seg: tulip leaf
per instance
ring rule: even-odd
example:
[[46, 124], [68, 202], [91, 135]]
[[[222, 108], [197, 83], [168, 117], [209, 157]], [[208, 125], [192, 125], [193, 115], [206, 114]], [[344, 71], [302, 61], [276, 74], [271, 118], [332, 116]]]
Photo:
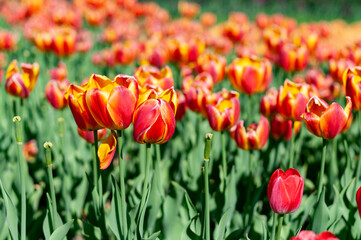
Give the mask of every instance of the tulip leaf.
[[327, 230], [328, 223], [329, 217], [329, 210], [325, 202], [325, 188], [323, 188], [322, 191], [320, 198], [316, 206], [316, 209], [314, 214], [312, 226], [312, 230], [317, 234]]
[[17, 211], [14, 205], [12, 200], [7, 192], [3, 186], [2, 182], [0, 179], [0, 184], [1, 190], [5, 205], [6, 211], [6, 218], [7, 224], [9, 228], [12, 239], [18, 239], [18, 220]]
[[152, 235], [146, 238], [142, 238], [142, 240], [154, 240], [158, 239], [159, 234], [160, 236], [161, 231], [159, 231], [152, 234]]
[[191, 219], [189, 224], [186, 230], [186, 234], [189, 239], [194, 240], [202, 240], [201, 233], [199, 215], [196, 215]]
[[82, 230], [82, 236], [86, 239], [91, 240], [95, 239], [100, 240], [101, 238], [101, 232], [100, 228], [99, 228], [79, 219], [77, 221]]
[[230, 233], [225, 239], [226, 240], [237, 240], [241, 239], [241, 236], [243, 231], [241, 229], [237, 229], [239, 230], [236, 230]]
[[87, 182], [86, 176], [83, 176], [83, 178], [81, 182], [76, 189], [76, 195], [75, 199], [71, 202], [72, 204], [72, 209], [75, 213], [77, 217], [81, 217], [81, 213], [84, 205], [89, 187], [88, 180]]
[[73, 220], [68, 221], [68, 222], [61, 226], [56, 229], [55, 230], [51, 235], [49, 239], [50, 240], [61, 240], [66, 237], [66, 236], [72, 225], [74, 220]]
[[51, 234], [52, 224], [51, 217], [49, 217], [50, 213], [49, 215], [49, 210], [47, 210], [46, 213], [43, 223], [43, 227], [42, 227], [45, 238], [45, 239], [49, 239]]
[[144, 228], [144, 220], [145, 214], [147, 207], [150, 194], [151, 187], [151, 183], [149, 183], [146, 194], [145, 200], [143, 206], [141, 205], [139, 205], [139, 209], [137, 221], [138, 228], [138, 232], [141, 238], [142, 236], [143, 238]]
[[121, 210], [120, 208], [121, 204], [121, 200], [120, 191], [117, 183], [113, 175], [111, 175], [113, 197], [111, 201], [111, 205], [110, 212], [108, 216], [108, 223], [110, 227], [110, 228], [117, 238], [117, 239], [121, 239], [122, 233], [121, 226], [121, 218], [120, 220], [121, 214]]
[[215, 239], [221, 240], [225, 239], [224, 238], [226, 227], [227, 222], [228, 222], [232, 212], [231, 209], [228, 209], [222, 216], [218, 226], [216, 227], [215, 232], [215, 236], [217, 236], [217, 238]]

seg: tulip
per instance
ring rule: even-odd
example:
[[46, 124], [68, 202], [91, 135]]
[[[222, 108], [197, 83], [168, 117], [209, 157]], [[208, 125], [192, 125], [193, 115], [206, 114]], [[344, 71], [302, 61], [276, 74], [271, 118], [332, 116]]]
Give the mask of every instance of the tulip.
[[334, 81], [331, 76], [325, 76], [323, 72], [319, 69], [310, 69], [312, 70], [307, 71], [305, 79], [306, 82], [317, 89], [318, 95], [321, 99], [323, 99], [327, 101], [331, 101], [339, 96], [341, 92], [341, 88], [339, 83]]
[[339, 240], [335, 235], [330, 232], [323, 232], [317, 235], [313, 232], [311, 231], [307, 231], [303, 230], [299, 232], [298, 236], [294, 237], [293, 237], [289, 240]]
[[60, 29], [56, 29], [56, 30], [53, 37], [52, 48], [56, 55], [61, 57], [66, 56], [73, 54], [76, 50], [76, 34], [75, 30], [68, 28], [58, 28]]
[[262, 98], [261, 97], [260, 104], [260, 112], [266, 117], [271, 117], [277, 114], [277, 99], [278, 91], [274, 88], [270, 88]]
[[343, 83], [345, 91], [345, 95], [350, 97], [352, 101], [352, 105], [354, 110], [359, 111], [361, 110], [361, 84], [360, 86], [361, 78], [361, 67], [351, 67], [353, 68], [349, 68], [344, 72], [343, 79]]
[[206, 46], [204, 40], [200, 38], [196, 37], [195, 38], [191, 38], [188, 40], [182, 38], [178, 39], [174, 39], [168, 42], [169, 47], [172, 58], [174, 61], [179, 62], [187, 63], [192, 62], [196, 62], [198, 58], [204, 51]]
[[193, 18], [198, 15], [198, 14], [200, 10], [200, 4], [184, 1], [183, 0], [178, 2], [178, 10], [180, 14], [184, 17], [189, 18]]
[[181, 121], [181, 120], [185, 115], [187, 109], [186, 100], [185, 96], [184, 95], [181, 91], [177, 90], [176, 89], [177, 97], [177, 111], [175, 117], [176, 121]]
[[279, 63], [282, 68], [286, 71], [288, 72], [301, 71], [305, 69], [307, 65], [308, 61], [308, 56], [309, 54], [306, 46], [304, 45], [297, 46], [292, 44], [287, 44], [283, 45], [280, 51], [280, 56]]
[[285, 172], [278, 168], [272, 175], [269, 181], [267, 192], [268, 197], [270, 205], [273, 211], [278, 214], [286, 214], [294, 212], [298, 209], [301, 203], [303, 194], [304, 182], [298, 171], [296, 169], [290, 168]]
[[226, 60], [223, 56], [210, 53], [211, 52], [206, 52], [204, 53], [198, 57], [196, 69], [197, 69], [198, 73], [207, 72], [211, 75], [214, 83], [218, 83], [222, 81], [224, 79], [226, 66]]
[[56, 109], [61, 109], [65, 108], [68, 104], [66, 99], [64, 96], [65, 92], [70, 84], [67, 79], [59, 81], [51, 79], [49, 82], [46, 86], [45, 90], [45, 94], [47, 99], [52, 106]]
[[141, 66], [135, 71], [134, 76], [140, 86], [140, 87], [144, 87], [145, 85], [150, 84], [148, 85], [158, 86], [163, 90], [169, 89], [170, 88], [174, 86], [174, 83], [172, 71], [169, 66], [165, 66], [164, 68], [160, 69], [150, 66]]
[[280, 49], [288, 37], [287, 29], [286, 29], [283, 27], [272, 25], [272, 26], [265, 28], [263, 32], [263, 37], [269, 49], [275, 52], [279, 52]]
[[139, 91], [137, 82], [134, 78], [124, 75], [117, 75], [113, 81], [104, 76], [93, 74], [85, 85], [85, 88], [88, 89], [85, 95], [86, 104], [95, 121], [103, 128], [107, 128], [113, 130], [122, 130], [128, 127], [132, 121], [133, 113], [137, 103]]
[[306, 112], [301, 116], [305, 123], [308, 130], [313, 134], [317, 136], [328, 140], [332, 139], [338, 135], [344, 128], [348, 121], [351, 112], [352, 106], [351, 98], [346, 96], [347, 104], [344, 110], [338, 103], [333, 103], [329, 106], [324, 100], [320, 99], [316, 96], [313, 96], [309, 101], [307, 105]]
[[291, 120], [287, 120], [283, 119], [280, 115], [276, 115], [275, 117], [271, 119], [270, 123], [271, 129], [271, 136], [275, 139], [277, 140], [282, 138], [283, 141], [287, 141], [291, 139], [292, 135], [296, 135], [299, 131], [302, 125], [303, 124], [299, 121], [295, 121], [293, 127], [293, 124]]
[[34, 139], [25, 143], [23, 147], [23, 153], [25, 160], [32, 163], [33, 162], [34, 162], [38, 153], [37, 141]]
[[278, 111], [283, 118], [295, 121], [299, 121], [302, 119], [301, 116], [304, 112], [308, 101], [313, 93], [313, 92], [309, 85], [305, 84], [297, 84], [290, 81], [287, 78], [283, 86], [279, 87], [278, 98], [278, 102], [277, 107]]
[[[92, 131], [84, 131], [79, 128], [77, 128], [78, 135], [82, 137], [85, 141], [91, 144], [94, 144], [94, 135]], [[104, 128], [102, 129], [97, 130], [97, 137], [99, 141], [101, 141], [105, 138], [107, 133], [107, 129]]]
[[7, 31], [0, 30], [0, 50], [14, 50], [15, 46], [16, 46], [17, 40], [15, 36], [11, 33]]
[[39, 73], [39, 64], [37, 63], [30, 64], [26, 63], [21, 64], [22, 73], [19, 72], [18, 64], [16, 60], [13, 60], [10, 64], [6, 72], [6, 79], [5, 88], [7, 92], [11, 95], [16, 96], [22, 98], [27, 98], [35, 86]]
[[272, 80], [272, 67], [270, 62], [266, 59], [259, 59], [255, 57], [247, 58], [238, 58], [233, 61], [228, 67], [228, 77], [233, 87], [238, 90], [246, 94], [251, 95], [255, 93], [263, 92], [267, 89], [269, 85]]
[[239, 23], [235, 21], [229, 20], [224, 24], [224, 26], [223, 35], [227, 37], [234, 42], [239, 42], [243, 40], [246, 35], [249, 31], [250, 27], [248, 20], [244, 21], [243, 23]]
[[338, 60], [332, 59], [329, 62], [329, 72], [333, 79], [341, 83], [343, 82], [343, 75], [347, 68], [354, 67], [355, 65], [351, 60], [347, 59], [342, 59]]
[[258, 124], [254, 123], [248, 126], [247, 131], [244, 126], [244, 122], [243, 120], [238, 123], [231, 128], [230, 130], [230, 134], [232, 138], [236, 142], [238, 147], [245, 150], [253, 150], [262, 149], [266, 143], [268, 139], [269, 131], [269, 125], [268, 120], [264, 117], [262, 115]]
[[157, 144], [161, 144], [167, 142], [173, 135], [175, 128], [175, 112], [174, 105], [168, 104], [170, 103], [163, 99], [149, 99], [144, 102], [135, 110], [133, 119], [134, 129], [133, 136], [136, 142], [140, 143]]
[[49, 70], [49, 74], [52, 80], [53, 79], [60, 80], [60, 81], [67, 78], [68, 74], [67, 68], [64, 62], [59, 62], [57, 67]]
[[230, 92], [224, 89], [219, 93], [220, 97], [215, 104], [208, 104], [206, 107], [208, 120], [211, 127], [214, 131], [224, 131], [230, 129], [238, 120], [240, 113], [240, 104], [238, 99], [239, 95], [236, 91], [230, 91]]
[[213, 26], [217, 21], [217, 17], [214, 13], [208, 12], [203, 13], [200, 17], [200, 20], [203, 26], [208, 27]]
[[356, 196], [356, 200], [358, 207], [358, 209], [360, 217], [361, 219], [361, 187], [360, 187], [357, 192]]

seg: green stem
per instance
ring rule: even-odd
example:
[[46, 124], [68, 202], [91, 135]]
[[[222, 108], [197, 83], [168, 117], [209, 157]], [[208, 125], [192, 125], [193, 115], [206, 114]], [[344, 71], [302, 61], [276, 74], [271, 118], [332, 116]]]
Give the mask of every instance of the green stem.
[[227, 181], [227, 163], [226, 154], [225, 139], [225, 135], [223, 130], [221, 133], [221, 137], [222, 153], [222, 161], [223, 169], [224, 185], [224, 189]]
[[98, 177], [98, 154], [97, 156], [98, 149], [98, 145], [97, 130], [94, 130], [93, 132], [94, 140], [93, 163], [93, 181], [95, 187], [99, 195]]
[[290, 145], [291, 143], [290, 149], [289, 164], [289, 168], [293, 168], [294, 166], [294, 140], [295, 136], [294, 131], [294, 122], [292, 122], [291, 137], [291, 141]]
[[323, 139], [323, 147], [322, 154], [321, 167], [319, 180], [318, 187], [318, 195], [317, 200], [319, 201], [321, 195], [322, 187], [323, 186], [322, 183], [323, 178], [324, 174], [325, 163], [326, 155], [327, 143], [325, 139]]
[[247, 118], [248, 124], [249, 125], [251, 124], [253, 119], [252, 116], [252, 95], [248, 95], [248, 111], [247, 115], [248, 114]]
[[124, 160], [122, 156], [122, 150], [123, 142], [122, 131], [118, 129], [117, 133], [118, 137], [118, 145], [117, 143], [118, 148], [119, 168], [119, 174], [121, 189], [121, 207], [122, 227], [123, 235], [124, 239], [127, 239], [127, 232], [128, 232], [126, 212], [126, 204], [125, 187], [124, 164]]
[[46, 162], [48, 175], [49, 181], [49, 185], [52, 204], [53, 213], [53, 217], [52, 221], [53, 225], [53, 229], [55, 229], [59, 226], [56, 226], [56, 221], [55, 217], [57, 212], [57, 205], [55, 191], [53, 180], [52, 165], [51, 151], [52, 145], [50, 142], [46, 142], [44, 145], [44, 146], [46, 153]]
[[151, 144], [147, 143], [146, 148], [146, 161], [145, 176], [144, 180], [142, 193], [141, 204], [140, 206], [143, 206], [145, 202], [147, 193], [147, 190], [149, 182], [149, 174], [151, 158], [150, 156], [151, 152]]
[[13, 122], [15, 123], [16, 140], [17, 144], [18, 158], [20, 172], [21, 184], [21, 240], [25, 240], [26, 238], [26, 190], [25, 186], [26, 186], [25, 166], [26, 162], [24, 160], [22, 152], [22, 142], [20, 124], [21, 119], [18, 115], [13, 118]]
[[205, 221], [205, 232], [206, 240], [210, 240], [210, 220], [209, 201], [209, 181], [208, 177], [209, 173], [208, 167], [209, 163], [210, 151], [211, 148], [212, 134], [206, 134], [205, 138], [206, 144], [205, 142], [204, 157], [204, 166], [203, 173], [204, 177], [205, 205], [204, 217]]
[[277, 231], [276, 240], [280, 240], [281, 231], [282, 227], [283, 221], [284, 216], [282, 215], [280, 215], [278, 221], [278, 226]]
[[272, 227], [271, 240], [274, 240], [275, 239], [276, 229], [276, 225], [277, 215], [274, 211], [273, 216], [273, 223]]

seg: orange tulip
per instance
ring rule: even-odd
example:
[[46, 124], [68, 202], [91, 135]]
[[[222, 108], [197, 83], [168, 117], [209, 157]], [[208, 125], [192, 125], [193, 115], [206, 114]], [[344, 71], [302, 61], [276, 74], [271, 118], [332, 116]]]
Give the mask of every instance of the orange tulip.
[[230, 134], [232, 138], [236, 142], [238, 147], [243, 149], [246, 150], [255, 150], [262, 149], [266, 143], [268, 139], [269, 131], [269, 125], [268, 120], [264, 117], [262, 115], [258, 124], [254, 123], [250, 125], [247, 129], [244, 126], [244, 122], [243, 120], [231, 128], [230, 133]]
[[140, 87], [142, 88], [146, 86], [147, 85], [159, 86], [161, 89], [165, 90], [170, 88], [174, 86], [174, 83], [172, 71], [169, 66], [165, 66], [164, 68], [160, 69], [150, 66], [141, 66], [135, 71], [134, 76], [137, 80]]
[[5, 88], [7, 92], [11, 95], [16, 96], [22, 98], [27, 98], [35, 86], [39, 73], [39, 64], [37, 63], [30, 64], [26, 63], [21, 64], [22, 73], [19, 72], [18, 64], [16, 60], [13, 60], [10, 64], [7, 70], [6, 75], [6, 79]]
[[191, 18], [195, 18], [193, 17], [197, 16], [200, 11], [200, 5], [196, 3], [188, 2], [183, 0], [178, 2], [178, 10], [180, 14], [184, 17]]
[[351, 60], [347, 59], [343, 59], [337, 60], [331, 59], [329, 62], [329, 72], [333, 79], [342, 83], [343, 81], [343, 75], [347, 68], [349, 68], [355, 66], [355, 65]]
[[272, 67], [270, 62], [266, 59], [260, 59], [255, 57], [238, 58], [233, 61], [228, 67], [228, 77], [233, 87], [242, 92], [246, 94], [251, 95], [255, 93], [262, 92], [266, 90], [272, 80]]
[[249, 30], [250, 29], [250, 25], [248, 22], [248, 20], [241, 23], [235, 21], [229, 20], [224, 25], [223, 35], [227, 37], [234, 42], [238, 42], [242, 41]]
[[214, 131], [224, 131], [230, 129], [237, 122], [240, 115], [240, 104], [238, 100], [239, 96], [238, 92], [232, 91], [228, 91], [224, 89], [218, 93], [220, 96], [218, 100], [215, 104], [208, 104], [206, 107], [208, 120], [211, 127]]
[[87, 89], [85, 96], [86, 103], [92, 116], [98, 124], [104, 128], [107, 128], [113, 130], [122, 130], [128, 127], [132, 121], [133, 113], [137, 103], [139, 93], [137, 81], [132, 77], [124, 75], [117, 75], [113, 81], [104, 76], [93, 74], [92, 75], [87, 83], [82, 85]]
[[317, 136], [328, 140], [332, 139], [338, 135], [344, 128], [348, 121], [351, 112], [352, 106], [351, 98], [346, 96], [347, 102], [346, 106], [344, 110], [338, 103], [333, 103], [329, 106], [326, 102], [314, 95], [309, 101], [307, 105], [306, 112], [301, 116], [305, 123], [308, 130], [313, 134]]
[[286, 119], [296, 121], [300, 121], [302, 113], [304, 113], [308, 101], [313, 94], [312, 90], [308, 84], [297, 84], [290, 81], [286, 79], [283, 86], [279, 87], [278, 96], [277, 108], [280, 115]]
[[361, 84], [360, 86], [361, 78], [361, 67], [351, 67], [353, 68], [349, 68], [344, 72], [343, 79], [343, 83], [345, 91], [345, 95], [350, 97], [352, 101], [352, 105], [354, 110], [359, 111], [361, 110]]
[[60, 28], [55, 31], [53, 38], [52, 46], [52, 50], [56, 53], [55, 54], [61, 57], [66, 56], [73, 54], [76, 50], [76, 31], [70, 28]]
[[304, 45], [297, 46], [293, 44], [286, 44], [284, 45], [283, 45], [280, 51], [280, 56], [279, 63], [280, 65], [284, 70], [288, 72], [301, 71], [305, 69], [308, 63], [308, 59], [309, 55], [307, 47]]
[[[161, 144], [167, 142], [172, 136], [174, 132], [175, 128], [175, 118], [177, 103], [177, 97], [174, 90], [169, 88], [168, 90], [159, 96], [160, 97], [155, 96], [146, 100], [142, 104], [137, 107], [134, 113], [133, 122], [134, 127], [133, 136], [136, 142], [144, 144], [145, 143], [157, 144]], [[168, 91], [172, 90], [172, 92]]]
[[226, 60], [223, 56], [214, 54], [210, 52], [204, 52], [203, 54], [198, 57], [196, 69], [197, 69], [198, 73], [207, 72], [212, 76], [213, 80], [214, 83], [218, 83], [222, 81], [224, 79], [226, 66]]
[[[79, 128], [77, 128], [78, 135], [83, 138], [86, 142], [93, 144], [94, 144], [94, 135], [92, 131], [84, 131]], [[97, 137], [99, 141], [101, 141], [105, 138], [107, 133], [107, 129], [104, 128], [102, 129], [97, 130]]]
[[56, 109], [62, 109], [66, 107], [67, 105], [67, 101], [64, 96], [65, 92], [69, 86], [70, 84], [67, 79], [61, 80], [62, 81], [52, 79], [49, 82], [46, 86], [45, 90], [45, 94], [47, 99], [52, 106]]
[[261, 98], [260, 103], [260, 112], [266, 117], [271, 117], [277, 114], [277, 99], [278, 91], [274, 88], [273, 87], [268, 90], [267, 91], [265, 95]]
[[214, 13], [208, 12], [203, 13], [200, 17], [200, 20], [203, 26], [208, 27], [213, 26], [217, 21], [217, 17]]

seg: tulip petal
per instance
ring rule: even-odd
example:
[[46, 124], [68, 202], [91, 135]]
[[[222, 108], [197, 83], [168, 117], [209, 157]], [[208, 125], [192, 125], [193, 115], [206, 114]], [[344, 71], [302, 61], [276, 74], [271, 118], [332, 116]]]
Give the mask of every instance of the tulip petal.
[[341, 132], [347, 122], [348, 118], [348, 116], [344, 110], [340, 105], [336, 103], [332, 103], [331, 105], [324, 113], [321, 117], [320, 122], [320, 127], [323, 137], [324, 138], [329, 140], [332, 139]]
[[113, 121], [108, 112], [107, 106], [108, 101], [109, 93], [101, 90], [97, 88], [92, 88], [86, 92], [85, 97], [86, 103], [89, 109], [91, 114], [97, 123], [103, 127], [105, 127], [114, 130], [116, 126], [115, 125]]
[[108, 168], [114, 156], [116, 150], [117, 138], [116, 134], [113, 130], [110, 135], [103, 141], [99, 147], [98, 151], [98, 155], [100, 162], [100, 169], [104, 170], [104, 169]]
[[315, 114], [307, 112], [306, 112], [301, 115], [303, 116], [301, 116], [305, 123], [308, 130], [313, 134], [319, 137], [322, 137], [322, 134], [320, 126], [320, 117], [319, 117]]

